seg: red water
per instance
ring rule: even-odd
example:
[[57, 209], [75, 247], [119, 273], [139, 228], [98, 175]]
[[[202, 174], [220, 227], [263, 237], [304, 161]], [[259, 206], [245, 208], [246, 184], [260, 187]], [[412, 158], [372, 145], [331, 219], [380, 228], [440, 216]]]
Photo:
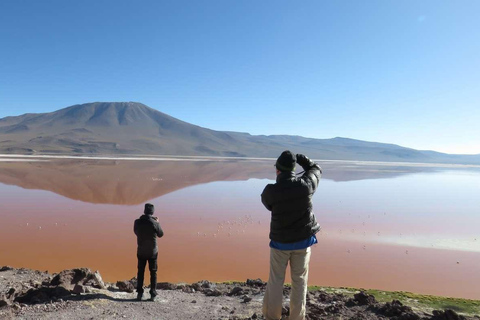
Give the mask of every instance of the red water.
[[[100, 271], [106, 281], [132, 278], [136, 272], [136, 240], [132, 230], [134, 219], [141, 215], [144, 201], [152, 201], [166, 235], [159, 242], [159, 281], [190, 282], [206, 279], [213, 281], [242, 280], [256, 277], [267, 281], [269, 249], [268, 244], [269, 213], [261, 205], [259, 196], [267, 180], [245, 180], [249, 178], [273, 178], [271, 164], [249, 163], [131, 163], [102, 164], [96, 163], [61, 162], [44, 164], [0, 164], [1, 201], [0, 208], [0, 264], [58, 272], [66, 268], [85, 267]], [[396, 198], [384, 199], [378, 184], [390, 183], [410, 197], [408, 175], [378, 180], [346, 180], [344, 173], [340, 179], [327, 175], [314, 199], [315, 211], [323, 229], [313, 250], [310, 266], [310, 285], [341, 286], [409, 291], [421, 293], [480, 299], [480, 248], [476, 242], [477, 223], [474, 207], [472, 214], [455, 217], [465, 222], [454, 223], [448, 211], [437, 209], [446, 205], [421, 202], [400, 205]], [[433, 239], [443, 234], [449, 239], [457, 237], [460, 244], [450, 249], [439, 248], [436, 241], [431, 245], [408, 245], [399, 240], [408, 237], [415, 239], [429, 236]], [[479, 201], [471, 200], [467, 191], [466, 197], [451, 202], [457, 210], [460, 202], [469, 204], [462, 211]], [[462, 173], [444, 177], [455, 187], [455, 178]], [[469, 186], [468, 174], [467, 179], [457, 182]], [[378, 175], [385, 178], [386, 171]]]

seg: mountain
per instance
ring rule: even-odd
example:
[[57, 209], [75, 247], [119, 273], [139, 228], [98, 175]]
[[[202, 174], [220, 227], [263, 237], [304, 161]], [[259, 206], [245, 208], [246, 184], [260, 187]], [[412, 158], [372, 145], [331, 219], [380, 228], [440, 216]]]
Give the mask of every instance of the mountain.
[[332, 139], [316, 139], [285, 135], [256, 136], [245, 133], [212, 130], [191, 124], [172, 117], [140, 103], [130, 102], [97, 102], [71, 106], [54, 112], [37, 114], [28, 114], [0, 119], [0, 153], [21, 154], [79, 154], [182, 155], [219, 156], [224, 157], [277, 157], [283, 150], [290, 149], [298, 153], [304, 153], [313, 158], [336, 160], [354, 160], [453, 163], [466, 164], [480, 164], [480, 155], [452, 155], [429, 151], [422, 151], [391, 144], [377, 143], [337, 137]]

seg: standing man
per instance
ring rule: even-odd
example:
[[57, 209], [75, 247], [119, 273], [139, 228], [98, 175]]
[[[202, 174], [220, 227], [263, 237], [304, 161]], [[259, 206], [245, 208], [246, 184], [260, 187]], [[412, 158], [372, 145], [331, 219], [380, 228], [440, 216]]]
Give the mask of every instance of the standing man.
[[157, 276], [157, 267], [158, 247], [156, 238], [164, 235], [163, 231], [160, 226], [157, 217], [153, 217], [154, 209], [154, 205], [149, 203], [145, 204], [144, 213], [141, 217], [134, 222], [134, 232], [137, 237], [137, 256], [138, 260], [137, 289], [137, 300], [140, 301], [142, 299], [143, 293], [144, 274], [147, 261], [148, 261], [150, 274], [150, 289], [151, 301], [154, 301], [157, 294], [156, 290]]
[[[261, 196], [262, 202], [271, 213], [270, 234], [270, 272], [263, 303], [263, 314], [267, 320], [274, 320], [281, 319], [283, 288], [287, 264], [290, 262], [292, 285], [290, 299], [290, 320], [305, 320], [306, 308], [306, 299], [309, 264], [311, 251], [310, 247], [317, 242], [315, 235], [320, 229], [312, 210], [312, 197], [317, 188], [322, 172], [319, 166], [304, 155], [300, 154], [295, 155], [287, 150], [280, 155], [275, 164], [277, 177], [275, 184], [267, 184]], [[295, 174], [295, 166], [297, 162], [305, 171], [301, 177], [297, 178]]]

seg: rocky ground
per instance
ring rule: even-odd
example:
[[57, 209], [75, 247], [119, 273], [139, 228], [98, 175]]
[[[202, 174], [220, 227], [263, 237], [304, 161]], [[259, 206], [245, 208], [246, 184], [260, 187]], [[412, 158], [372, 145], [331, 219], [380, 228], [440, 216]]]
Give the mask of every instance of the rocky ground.
[[[245, 282], [225, 283], [220, 284], [203, 281], [191, 284], [157, 283], [157, 289], [159, 294], [154, 302], [148, 301], [149, 296], [146, 292], [143, 301], [136, 301], [135, 280], [121, 281], [114, 284], [104, 283], [100, 274], [85, 268], [66, 270], [54, 275], [34, 270], [0, 267], [0, 319], [18, 318], [23, 319], [163, 319], [264, 319], [261, 315], [261, 306], [266, 284], [260, 280], [249, 280]], [[329, 293], [320, 290], [309, 292], [307, 298], [307, 319], [363, 319], [434, 320], [480, 319], [480, 316], [465, 317], [452, 310], [434, 310], [430, 312], [414, 310], [397, 300], [381, 304], [373, 296], [361, 291], [357, 292], [353, 297], [337, 293]], [[288, 299], [290, 288], [284, 287], [285, 300], [284, 319], [288, 319]]]

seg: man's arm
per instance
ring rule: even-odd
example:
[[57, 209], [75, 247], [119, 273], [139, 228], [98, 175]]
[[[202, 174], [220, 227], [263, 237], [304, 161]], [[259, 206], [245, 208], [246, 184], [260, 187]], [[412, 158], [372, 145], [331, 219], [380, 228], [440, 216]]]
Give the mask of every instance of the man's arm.
[[[159, 223], [158, 222], [157, 220], [155, 228], [156, 233], [159, 238], [163, 237], [164, 233]], [[159, 218], [155, 219], [158, 220], [158, 219]]]
[[296, 156], [298, 164], [303, 168], [305, 172], [302, 176], [301, 179], [305, 181], [309, 187], [312, 193], [315, 192], [322, 174], [322, 170], [320, 166], [304, 155], [302, 154], [297, 154]]
[[269, 203], [267, 199], [267, 188], [271, 185], [267, 185], [261, 195], [261, 200], [263, 204], [266, 208], [266, 209], [270, 211], [272, 210], [272, 206]]
[[133, 228], [135, 235], [138, 235], [138, 231], [137, 220], [135, 220], [134, 224], [134, 228]]

